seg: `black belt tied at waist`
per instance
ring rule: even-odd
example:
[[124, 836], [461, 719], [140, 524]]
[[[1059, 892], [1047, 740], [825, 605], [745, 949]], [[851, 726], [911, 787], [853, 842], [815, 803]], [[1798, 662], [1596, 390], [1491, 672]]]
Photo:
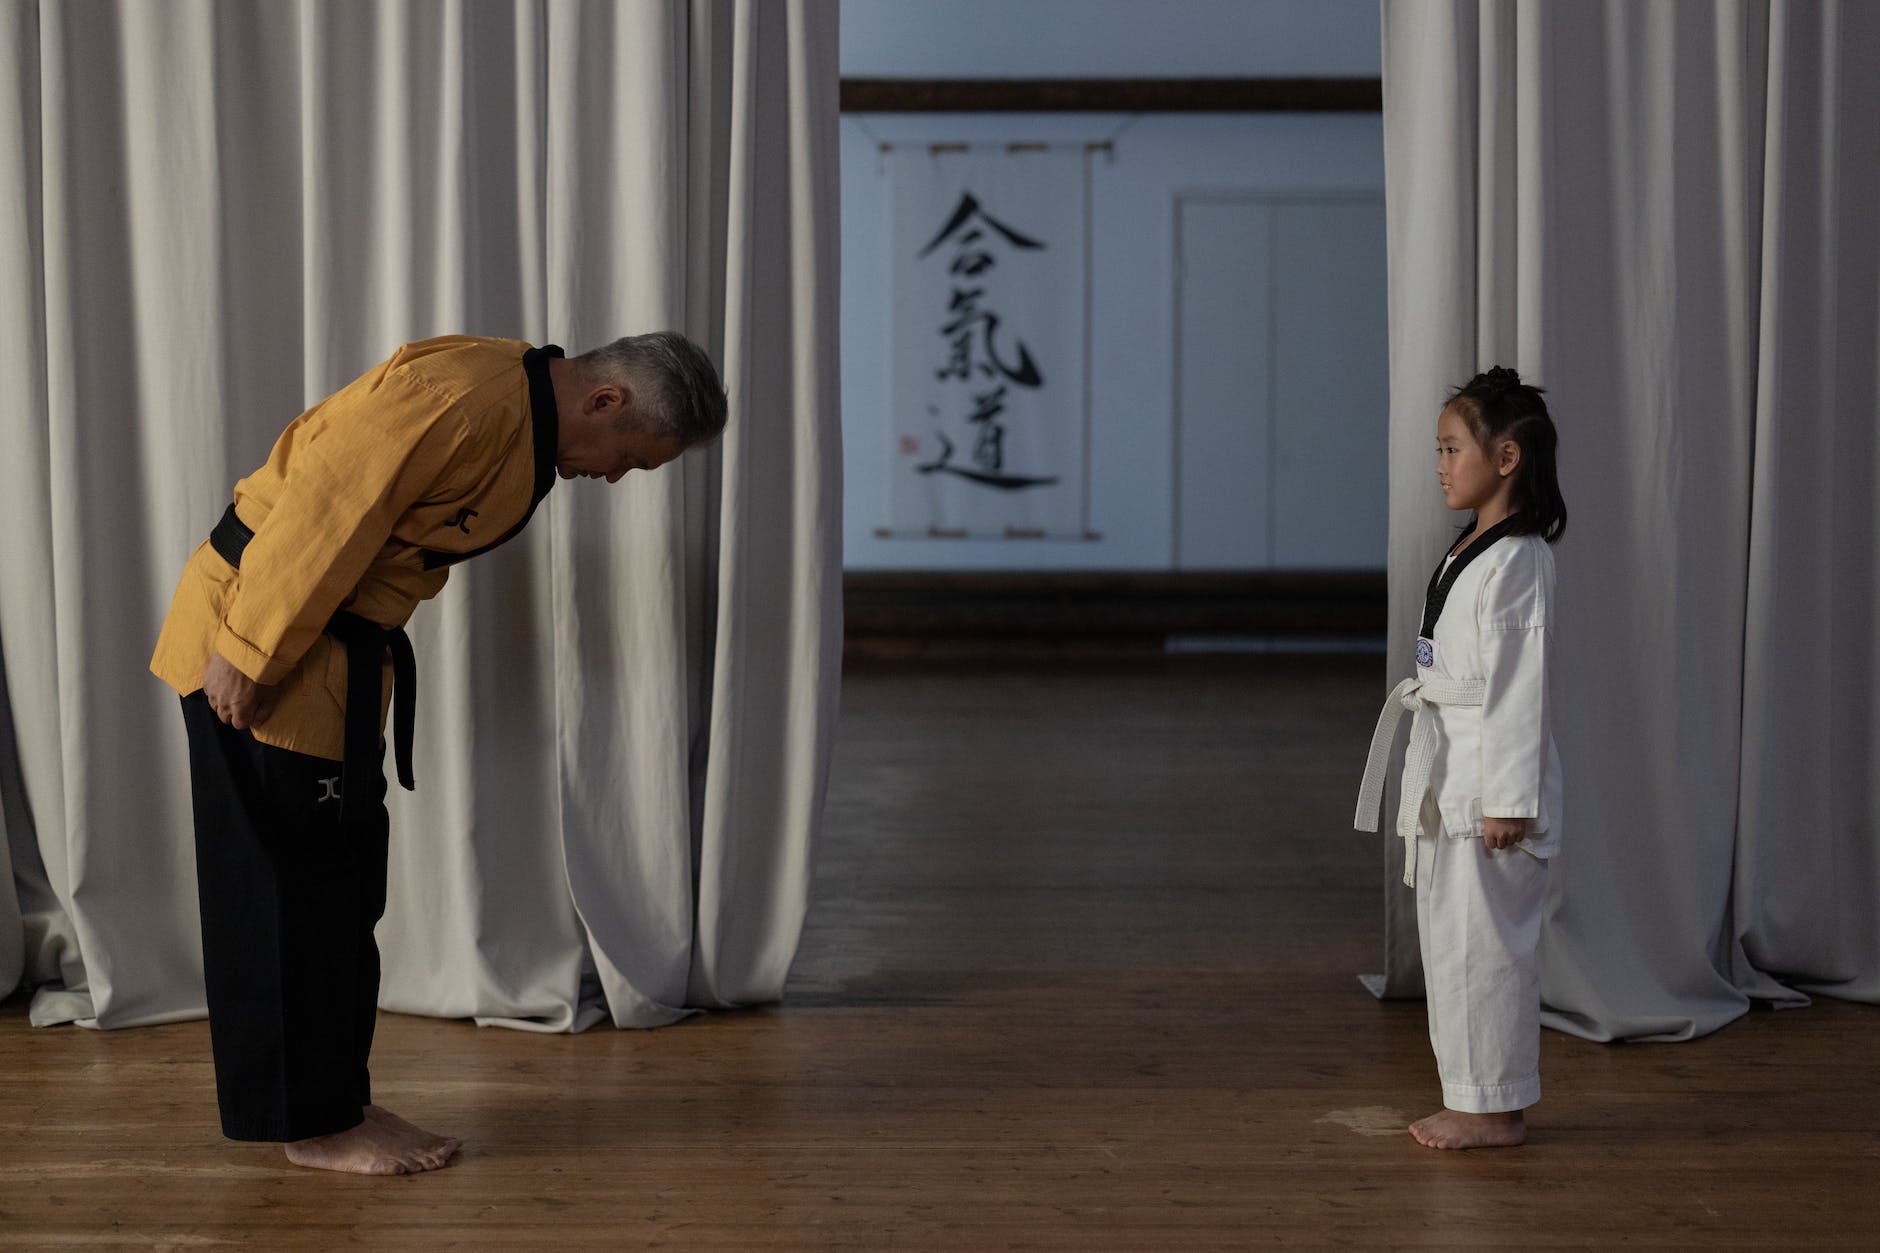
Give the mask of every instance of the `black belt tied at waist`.
[[[415, 790], [411, 761], [415, 722], [415, 657], [408, 634], [402, 627], [387, 628], [343, 609], [335, 613], [323, 629], [346, 648], [348, 668], [343, 745], [341, 809], [347, 819], [359, 815], [377, 800], [366, 782], [376, 772], [379, 753], [379, 721], [382, 692], [381, 667], [386, 647], [391, 649], [393, 672], [393, 738], [398, 781], [407, 790]], [[209, 537], [211, 546], [237, 570], [243, 553], [254, 532], [240, 521], [231, 503]]]

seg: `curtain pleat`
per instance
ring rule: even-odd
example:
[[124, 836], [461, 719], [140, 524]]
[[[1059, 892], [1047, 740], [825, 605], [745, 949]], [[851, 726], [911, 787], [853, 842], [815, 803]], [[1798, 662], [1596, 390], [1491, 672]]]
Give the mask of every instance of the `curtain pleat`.
[[416, 796], [394, 789], [390, 904], [380, 929], [385, 1007], [541, 1030], [662, 1025], [697, 1009], [776, 1000], [798, 939], [834, 715], [839, 578], [835, 320], [835, 21], [829, 5], [542, 0], [252, 5], [225, 0], [70, 5], [11, 0], [0, 17], [0, 262], [25, 280], [0, 287], [0, 422], [11, 456], [0, 461], [1, 803], [14, 890], [0, 894], [0, 988], [34, 986], [33, 1021], [121, 1027], [202, 1013], [187, 768], [175, 698], [143, 669], [181, 564], [289, 419], [407, 341], [448, 332], [516, 336], [580, 351], [625, 333], [680, 328], [720, 361], [731, 394], [732, 421], [721, 445], [614, 488], [562, 484], [518, 540], [464, 568], [411, 623], [421, 665]]
[[1870, 50], [1880, 44], [1880, 11], [1870, 4], [1781, 5], [1767, 47], [1769, 90], [1759, 318], [1763, 333], [1758, 363], [1745, 665], [1743, 775], [1733, 891], [1733, 970], [1751, 995], [1779, 998], [1783, 986], [1866, 1001], [1880, 1001], [1880, 717], [1875, 685], [1880, 672], [1880, 551], [1880, 440], [1880, 246], [1874, 225], [1880, 222], [1880, 89], [1875, 86]]
[[[800, 421], [748, 427], [725, 439], [710, 732], [699, 859], [697, 949], [691, 975], [692, 992], [704, 1004], [739, 1004], [778, 998], [804, 920], [816, 808], [828, 774], [829, 742], [818, 730], [834, 725], [839, 684], [841, 567], [839, 536], [815, 521], [840, 510], [840, 462], [815, 422]], [[821, 190], [837, 182], [835, 29], [829, 5], [742, 0], [733, 9], [725, 315], [728, 379], [734, 394], [789, 396], [788, 411], [800, 415], [835, 412], [836, 341], [826, 317], [836, 301], [837, 218]], [[769, 291], [790, 292], [787, 302], [765, 301]], [[752, 525], [760, 515], [778, 518], [780, 525]]]
[[[1408, 657], [1417, 593], [1452, 530], [1431, 483], [1429, 436], [1446, 388], [1495, 363], [1549, 388], [1572, 524], [1559, 550], [1558, 736], [1568, 783], [1563, 851], [1552, 866], [1542, 949], [1543, 996], [1550, 1025], [1591, 1038], [1689, 1039], [1728, 1023], [1754, 999], [1798, 1005], [1810, 989], [1873, 1000], [1880, 977], [1880, 825], [1875, 803], [1874, 484], [1876, 251], [1880, 86], [1853, 68], [1880, 18], [1869, 5], [1764, 3], [1547, 5], [1524, 0], [1417, 0], [1383, 5], [1392, 326], [1392, 657]], [[1387, 992], [1420, 990], [1412, 904], [1394, 887], [1387, 899]]]
[[[0, 77], [0, 163], [10, 176], [0, 179], [0, 272], [12, 277], [0, 286], [0, 380], [9, 412], [46, 413], [42, 124], [39, 21], [35, 4], [14, 0], [0, 8], [0, 62], [18, 70]], [[60, 829], [58, 755], [48, 747], [57, 725], [27, 726], [23, 743], [14, 717], [0, 717], [0, 834], [4, 834], [7, 878], [0, 882], [0, 991], [11, 991], [24, 977], [35, 984], [84, 982], [68, 923], [37, 844], [38, 828]], [[44, 718], [58, 706], [45, 643], [53, 620], [49, 561], [50, 428], [42, 421], [7, 423], [8, 455], [0, 458], [0, 531], [10, 538], [0, 548], [0, 713], [25, 708]], [[39, 782], [38, 804], [28, 807], [26, 778]]]

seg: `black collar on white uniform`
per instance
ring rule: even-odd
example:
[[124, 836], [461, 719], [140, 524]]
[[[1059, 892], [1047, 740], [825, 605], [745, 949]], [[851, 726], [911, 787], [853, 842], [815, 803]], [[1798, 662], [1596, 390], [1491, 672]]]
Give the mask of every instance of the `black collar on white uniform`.
[[[1432, 639], [1436, 621], [1440, 617], [1448, 596], [1456, 580], [1469, 563], [1496, 542], [1510, 533], [1521, 517], [1517, 511], [1490, 528], [1471, 544], [1468, 549], [1445, 566], [1441, 562], [1432, 574], [1426, 594], [1426, 602], [1419, 637]], [[1456, 544], [1452, 544], [1445, 556], [1445, 561], [1454, 553]], [[1455, 542], [1461, 543], [1466, 534]]]

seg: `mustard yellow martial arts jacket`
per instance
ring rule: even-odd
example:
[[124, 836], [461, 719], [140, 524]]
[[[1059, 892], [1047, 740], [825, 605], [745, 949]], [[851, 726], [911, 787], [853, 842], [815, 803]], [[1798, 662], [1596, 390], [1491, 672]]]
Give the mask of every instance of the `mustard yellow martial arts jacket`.
[[[347, 650], [322, 629], [341, 608], [385, 627], [403, 627], [418, 602], [436, 595], [446, 582], [449, 565], [492, 547], [518, 532], [555, 481], [557, 418], [547, 362], [563, 352], [514, 340], [448, 336], [409, 344], [297, 418], [280, 436], [266, 464], [234, 485], [234, 512], [253, 533], [236, 569], [205, 540], [186, 563], [151, 661], [151, 671], [183, 696], [196, 691], [213, 652], [256, 681], [281, 687], [275, 710], [252, 734], [261, 742], [333, 760], [342, 760]], [[390, 693], [381, 703], [381, 730]]]

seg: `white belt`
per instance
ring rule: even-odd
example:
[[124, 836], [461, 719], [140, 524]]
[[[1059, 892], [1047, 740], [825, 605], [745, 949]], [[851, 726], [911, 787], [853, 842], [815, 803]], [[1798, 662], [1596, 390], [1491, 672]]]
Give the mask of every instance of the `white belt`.
[[[1456, 680], [1412, 677], [1399, 684], [1387, 700], [1376, 724], [1353, 824], [1359, 830], [1376, 832], [1381, 814], [1384, 777], [1399, 720], [1405, 711], [1416, 711], [1425, 705], [1480, 706], [1485, 702], [1486, 682], [1481, 679]], [[1405, 841], [1404, 884], [1415, 886], [1416, 841], [1422, 806], [1434, 763], [1437, 732], [1433, 719], [1414, 723], [1406, 754], [1396, 831]]]

